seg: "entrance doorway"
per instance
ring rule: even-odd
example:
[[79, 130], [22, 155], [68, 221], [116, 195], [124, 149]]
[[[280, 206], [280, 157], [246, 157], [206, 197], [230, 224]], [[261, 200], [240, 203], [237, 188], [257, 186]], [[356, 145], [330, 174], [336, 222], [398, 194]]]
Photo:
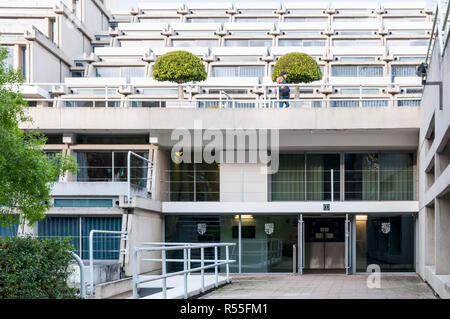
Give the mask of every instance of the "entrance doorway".
[[305, 222], [304, 247], [305, 251], [304, 256], [304, 273], [319, 272], [345, 273], [345, 260], [346, 256], [345, 249], [345, 218], [341, 217], [325, 218], [316, 217], [312, 218], [305, 218]]

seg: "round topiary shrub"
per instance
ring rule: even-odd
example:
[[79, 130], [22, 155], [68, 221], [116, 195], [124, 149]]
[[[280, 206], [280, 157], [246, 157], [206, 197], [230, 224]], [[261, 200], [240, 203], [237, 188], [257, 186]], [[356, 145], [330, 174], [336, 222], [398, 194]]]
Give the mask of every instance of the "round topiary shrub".
[[189, 52], [185, 51], [174, 51], [161, 55], [155, 62], [152, 75], [156, 81], [167, 81], [174, 82], [179, 84], [194, 81], [203, 81], [208, 77], [204, 66], [200, 58]]
[[305, 53], [295, 52], [286, 54], [279, 58], [275, 65], [273, 69], [272, 76], [272, 80], [275, 82], [278, 76], [282, 71], [286, 71], [287, 73], [286, 81], [289, 83], [308, 83], [322, 79], [322, 73], [320, 68], [316, 61], [309, 55]]

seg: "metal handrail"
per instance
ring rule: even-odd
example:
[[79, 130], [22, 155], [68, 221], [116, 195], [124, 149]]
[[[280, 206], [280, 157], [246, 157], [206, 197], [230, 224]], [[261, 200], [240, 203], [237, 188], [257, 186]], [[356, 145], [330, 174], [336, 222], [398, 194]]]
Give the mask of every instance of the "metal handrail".
[[[26, 99], [30, 102], [51, 102], [54, 104], [47, 108], [98, 108], [102, 109], [109, 108], [128, 108], [188, 108], [192, 109], [201, 108], [212, 108], [215, 106], [221, 108], [250, 108], [254, 109], [275, 108], [279, 108], [279, 102], [288, 102], [292, 104], [292, 108], [362, 108], [385, 107], [397, 107], [394, 102], [405, 101], [420, 101], [420, 97], [413, 96], [409, 97], [364, 97], [350, 96], [345, 98], [324, 98], [282, 99], [275, 98], [263, 99], [257, 99], [253, 98], [247, 99], [234, 99], [225, 103], [218, 99], [173, 99], [159, 98], [119, 99], [89, 98], [54, 99], [36, 98], [32, 98]], [[91, 106], [58, 106], [59, 102], [78, 102], [93, 102]], [[129, 105], [130, 102], [159, 102], [157, 106], [153, 106], [143, 107], [145, 106], [134, 107]], [[369, 102], [371, 101], [381, 101], [380, 105], [365, 105], [361, 102]], [[107, 102], [118, 102], [123, 105], [118, 106], [107, 106]], [[333, 102], [344, 102], [343, 105], [329, 106]], [[104, 105], [96, 106], [97, 102], [106, 102]], [[405, 105], [411, 107], [419, 106], [419, 104]], [[163, 103], [172, 103], [168, 105]], [[208, 103], [212, 105], [204, 105]], [[318, 103], [317, 105], [312, 103]]]
[[[198, 86], [214, 88], [243, 87], [253, 88], [255, 87], [259, 88], [266, 87], [279, 87], [287, 85], [285, 84], [270, 83], [264, 84], [250, 84], [246, 85], [230, 83], [231, 84], [222, 85], [203, 83], [204, 82], [198, 83], [194, 82], [181, 84], [173, 83], [155, 83], [151, 84], [139, 83], [135, 84], [131, 83], [125, 84], [100, 84], [87, 82], [85, 83], [72, 83], [50, 82], [25, 82], [20, 86], [64, 86], [76, 88], [117, 88], [125, 85], [130, 86], [134, 86], [146, 88], [176, 88], [180, 86], [185, 87], [193, 87]], [[359, 87], [360, 83], [327, 83], [288, 83], [288, 86], [293, 87], [323, 87], [327, 86], [346, 87]], [[387, 82], [385, 83], [371, 83], [363, 84], [363, 87], [378, 87], [389, 86], [395, 83]], [[396, 85], [413, 86], [411, 83], [405, 82], [397, 82]], [[81, 79], [90, 79], [89, 77]]]
[[122, 236], [119, 238], [125, 238], [126, 240], [126, 235], [129, 234], [125, 231], [120, 231], [100, 230], [95, 230], [95, 229], [90, 231], [89, 238], [89, 257], [90, 265], [89, 263], [90, 271], [90, 290], [89, 292], [92, 296], [95, 292], [94, 281], [94, 270], [93, 259], [94, 261], [93, 254], [93, 237], [95, 233], [114, 234], [119, 234]]
[[430, 40], [427, 49], [427, 53], [425, 61], [428, 65], [429, 63], [430, 55], [432, 48], [436, 35], [437, 17], [439, 9], [439, 7], [440, 6], [436, 5], [436, 10], [432, 28], [431, 33]]
[[431, 53], [436, 37], [438, 38], [440, 54], [442, 56], [448, 43], [450, 32], [449, 33], [450, 28], [450, 24], [448, 22], [448, 18], [450, 14], [450, 2], [447, 1], [446, 6], [445, 14], [441, 17], [439, 16], [441, 12], [443, 12], [441, 5], [441, 1], [438, 0], [435, 9], [434, 19], [431, 34], [430, 40], [428, 45], [426, 58], [425, 61], [428, 65], [430, 63]]
[[132, 151], [128, 151], [127, 158], [127, 183], [128, 193], [127, 202], [131, 204], [131, 155], [132, 155], [146, 161], [148, 164], [149, 162], [149, 168], [151, 173], [151, 177], [146, 179], [148, 180], [152, 180], [153, 176], [153, 161], [142, 156]]
[[[205, 292], [204, 270], [214, 268], [215, 270], [215, 287], [218, 287], [218, 267], [222, 265], [226, 265], [226, 282], [230, 283], [229, 272], [229, 264], [236, 262], [236, 260], [229, 260], [229, 246], [234, 246], [236, 243], [211, 243], [207, 244], [197, 243], [172, 243], [150, 242], [146, 242], [142, 244], [148, 245], [161, 246], [159, 247], [135, 247], [133, 251], [133, 299], [138, 298], [138, 284], [162, 279], [162, 291], [163, 299], [167, 299], [167, 278], [182, 275], [184, 276], [184, 298], [188, 299], [188, 286], [187, 275], [196, 272], [201, 271], [201, 292]], [[155, 277], [139, 279], [138, 272], [138, 252], [145, 252], [157, 251], [161, 251], [162, 258], [144, 258], [140, 261], [158, 261], [162, 262], [162, 274]], [[166, 268], [167, 262], [183, 262], [183, 270], [170, 273], [167, 273]], [[177, 250], [183, 250], [183, 259], [166, 259], [166, 251], [174, 251]], [[214, 248], [214, 260], [204, 259], [204, 248]], [[201, 256], [200, 260], [191, 260], [191, 249], [200, 249]], [[218, 260], [218, 247], [225, 247], [226, 251], [226, 260]], [[201, 267], [191, 268], [191, 261], [200, 261]], [[213, 263], [209, 265], [205, 265], [205, 263]]]

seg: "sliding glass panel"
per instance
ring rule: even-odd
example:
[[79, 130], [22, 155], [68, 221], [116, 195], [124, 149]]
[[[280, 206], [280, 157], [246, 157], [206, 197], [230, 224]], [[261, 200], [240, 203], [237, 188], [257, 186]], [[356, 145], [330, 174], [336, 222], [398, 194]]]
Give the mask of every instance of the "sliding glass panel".
[[175, 47], [214, 47], [218, 46], [218, 41], [216, 40], [180, 40], [176, 39], [178, 40], [172, 40], [172, 46]]
[[217, 163], [198, 163], [194, 165], [196, 169], [195, 172], [195, 195], [196, 201], [220, 201], [220, 176], [219, 167]]
[[195, 188], [194, 163], [184, 163], [184, 162], [177, 164], [170, 160], [170, 177], [169, 181], [170, 201], [194, 201], [195, 192], [194, 188]]
[[409, 100], [397, 100], [397, 106], [401, 107], [406, 106], [420, 106], [421, 100], [417, 99], [416, 100], [412, 100], [408, 99]]
[[181, 163], [177, 164], [171, 161], [170, 178], [170, 201], [219, 201], [220, 197], [220, 178], [219, 167], [217, 163], [208, 164], [206, 163], [195, 164], [191, 163]]
[[272, 40], [264, 40], [260, 39], [250, 40], [243, 40], [225, 39], [225, 46], [236, 47], [271, 47], [272, 45]]
[[332, 66], [332, 75], [334, 76], [353, 77], [379, 77], [383, 76], [383, 67], [363, 66]]
[[96, 77], [125, 77], [129, 83], [131, 77], [144, 77], [145, 73], [145, 68], [143, 67], [96, 67]]
[[77, 162], [79, 167], [79, 171], [77, 175], [77, 181], [83, 181], [104, 182], [112, 180], [112, 152], [77, 152]]
[[355, 154], [350, 154], [348, 153], [344, 155], [345, 161], [345, 200], [378, 200], [378, 180], [379, 168], [378, 155], [377, 153]]
[[216, 66], [212, 68], [212, 76], [217, 77], [237, 77], [239, 73], [239, 71], [238, 67], [220, 67]]
[[357, 66], [332, 66], [332, 76], [354, 77], [356, 77], [358, 73], [357, 72]]
[[[130, 170], [131, 172], [131, 182], [133, 186], [137, 186], [145, 188], [147, 185], [147, 180], [148, 162], [144, 160], [132, 155], [131, 158]], [[120, 181], [122, 182], [127, 181], [127, 162], [128, 152], [114, 152], [114, 181]], [[148, 152], [134, 152], [137, 154], [147, 159], [148, 159]]]
[[380, 191], [381, 189], [380, 198], [382, 200], [414, 200], [414, 158], [412, 153], [381, 153], [380, 158], [381, 171], [380, 178]]
[[341, 47], [342, 46], [359, 47], [378, 46], [380, 46], [380, 40], [363, 40], [353, 39], [351, 40], [333, 40], [333, 46], [337, 46]]
[[229, 18], [186, 18], [186, 22], [189, 23], [224, 23], [229, 22]]
[[309, 40], [291, 39], [280, 39], [278, 45], [281, 46], [293, 46], [312, 47], [320, 47], [325, 46], [325, 41], [323, 40]]
[[331, 169], [333, 172], [334, 200], [339, 200], [340, 192], [340, 154], [306, 154], [306, 200], [331, 200]]
[[379, 265], [382, 272], [402, 272], [415, 270], [414, 259], [414, 227], [415, 229], [414, 216], [366, 216], [366, 218], [360, 218], [356, 220], [356, 272], [367, 272], [367, 265], [374, 264]]
[[[238, 249], [238, 219], [232, 215], [214, 216], [203, 216], [199, 215], [193, 216], [180, 216], [165, 215], [165, 242], [188, 243], [235, 243], [236, 245], [229, 247], [229, 258], [237, 261], [229, 266], [230, 272], [238, 272], [238, 260], [239, 256]], [[183, 262], [169, 262], [167, 265], [168, 272], [178, 271], [183, 269]], [[169, 251], [166, 258], [175, 259], [183, 259], [183, 251]], [[214, 248], [206, 248], [204, 255], [205, 259], [214, 259]], [[218, 259], [223, 260], [226, 258], [226, 248], [221, 246], [218, 250]], [[191, 252], [191, 259], [200, 260], [200, 249], [193, 249]], [[200, 267], [200, 262], [191, 262], [191, 268]], [[227, 267], [221, 266], [219, 272], [225, 272]], [[208, 272], [214, 272], [214, 268], [205, 271]]]
[[96, 77], [120, 77], [120, 68], [118, 67], [97, 67], [95, 68], [96, 72]]
[[144, 67], [121, 67], [121, 77], [125, 77], [127, 80], [128, 83], [132, 77], [144, 77], [145, 75], [145, 71]]
[[394, 81], [396, 77], [414, 77], [416, 76], [416, 72], [417, 66], [392, 66], [392, 76], [391, 78], [392, 82]]
[[240, 69], [240, 77], [257, 77], [261, 80], [264, 76], [264, 67], [262, 66], [241, 66]]
[[358, 69], [358, 76], [363, 77], [381, 77], [383, 74], [383, 67], [379, 67], [363, 66], [359, 66]]
[[359, 100], [338, 100], [336, 101], [330, 101], [330, 107], [359, 107]]
[[217, 77], [257, 77], [260, 81], [264, 76], [264, 71], [265, 71], [263, 66], [239, 66], [233, 67], [215, 66], [212, 70], [212, 76]]
[[279, 154], [279, 169], [277, 173], [271, 175], [271, 200], [274, 201], [297, 200], [305, 200], [305, 154]]
[[255, 23], [269, 23], [269, 22], [277, 24], [278, 22], [278, 18], [256, 18], [258, 17], [253, 18], [247, 17], [249, 18], [240, 17], [236, 17], [235, 20], [235, 22]]
[[292, 17], [286, 16], [284, 19], [285, 22], [327, 22], [328, 20], [328, 18], [324, 17], [325, 18], [317, 17]]
[[388, 105], [388, 100], [362, 100], [361, 102], [361, 106], [364, 107], [387, 107]]
[[242, 253], [242, 272], [254, 273], [277, 272], [292, 272], [293, 266], [293, 245], [297, 243], [297, 222], [298, 224], [297, 216], [274, 216], [242, 215], [242, 237], [241, 241]]

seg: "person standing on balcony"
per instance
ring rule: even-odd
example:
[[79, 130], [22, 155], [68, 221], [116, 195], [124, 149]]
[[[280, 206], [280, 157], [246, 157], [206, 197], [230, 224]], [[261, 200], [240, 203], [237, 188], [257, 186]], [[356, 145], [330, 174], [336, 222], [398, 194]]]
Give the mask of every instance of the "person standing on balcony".
[[[289, 99], [290, 95], [290, 90], [289, 86], [285, 85], [284, 86], [280, 86], [278, 89], [279, 95], [279, 99], [281, 100], [285, 100]], [[282, 71], [277, 78], [276, 83], [279, 84], [287, 84], [286, 77], [287, 77], [287, 73], [286, 71]], [[289, 102], [285, 101], [280, 101], [280, 108], [283, 108], [283, 105], [286, 105], [286, 108], [290, 107]]]

